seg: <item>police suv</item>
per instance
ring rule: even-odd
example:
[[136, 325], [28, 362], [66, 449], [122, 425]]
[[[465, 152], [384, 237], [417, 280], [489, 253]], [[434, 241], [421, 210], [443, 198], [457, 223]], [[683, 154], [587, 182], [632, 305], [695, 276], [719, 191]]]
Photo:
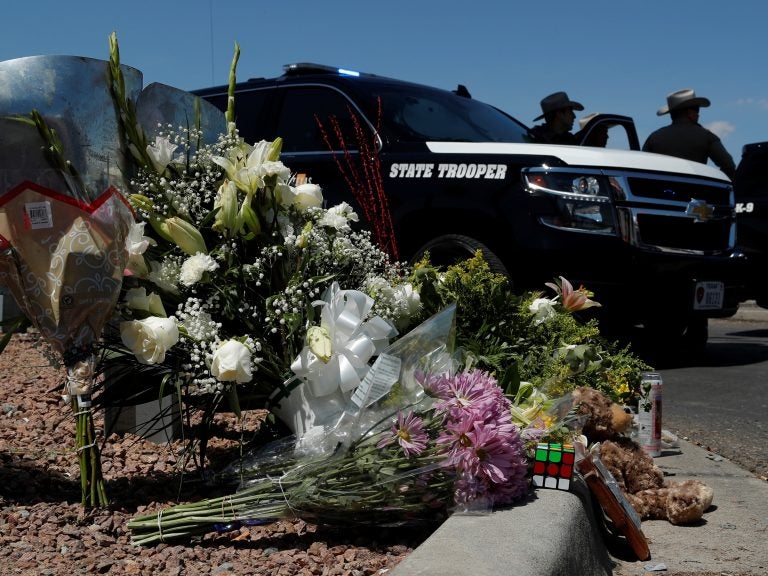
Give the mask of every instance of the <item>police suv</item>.
[[[251, 79], [236, 86], [236, 125], [247, 142], [282, 137], [285, 164], [321, 185], [328, 203], [349, 202], [362, 217], [360, 202], [371, 201], [377, 189], [384, 192], [394, 228], [400, 260], [411, 260], [428, 251], [435, 264], [450, 263], [481, 249], [494, 270], [507, 273], [517, 290], [543, 289], [543, 282], [562, 276], [593, 291], [601, 304], [601, 327], [642, 324], [662, 337], [674, 337], [700, 344], [707, 341], [707, 318], [731, 316], [741, 299], [732, 183], [714, 167], [677, 158], [635, 151], [532, 143], [526, 126], [495, 107], [472, 99], [465, 86], [449, 91], [374, 75], [314, 64], [292, 64], [279, 77]], [[195, 91], [224, 111], [227, 105], [227, 86]]]
[[757, 142], [745, 145], [742, 150], [742, 156], [734, 177], [735, 207], [738, 228], [737, 247], [745, 253], [748, 261], [747, 282], [747, 298], [756, 300], [757, 305], [768, 309], [768, 286], [764, 280], [765, 272], [768, 262], [768, 175], [765, 168], [768, 163], [768, 142]]

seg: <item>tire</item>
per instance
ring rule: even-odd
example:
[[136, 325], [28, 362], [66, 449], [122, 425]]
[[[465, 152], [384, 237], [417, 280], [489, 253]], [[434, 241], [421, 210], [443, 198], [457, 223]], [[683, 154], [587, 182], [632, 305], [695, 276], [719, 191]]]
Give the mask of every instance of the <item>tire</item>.
[[509, 276], [508, 270], [501, 260], [493, 251], [480, 241], [468, 236], [455, 234], [445, 234], [432, 239], [420, 248], [411, 259], [411, 263], [419, 261], [428, 251], [432, 265], [445, 266], [451, 265], [474, 256], [477, 250], [481, 250], [484, 258], [492, 272]]

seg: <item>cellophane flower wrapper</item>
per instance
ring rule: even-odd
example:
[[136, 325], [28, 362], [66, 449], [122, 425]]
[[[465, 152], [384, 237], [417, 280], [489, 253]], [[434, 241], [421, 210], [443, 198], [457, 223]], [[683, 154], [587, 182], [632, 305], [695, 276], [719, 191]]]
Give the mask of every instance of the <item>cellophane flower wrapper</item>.
[[[455, 309], [451, 305], [389, 346], [380, 356], [335, 423], [304, 438], [287, 437], [231, 464], [218, 478], [240, 483], [233, 495], [175, 507], [128, 522], [135, 544], [148, 544], [204, 533], [216, 529], [228, 530], [245, 524], [295, 516], [319, 524], [389, 526], [433, 524], [458, 511], [487, 511], [494, 505], [512, 503], [528, 494], [527, 463], [518, 428], [511, 423], [509, 404], [492, 376], [480, 371], [457, 372], [453, 346]], [[489, 422], [487, 415], [479, 417], [478, 413], [491, 414], [500, 421]], [[472, 414], [470, 419], [462, 419], [461, 413]]]
[[[110, 186], [99, 194], [84, 187], [82, 183], [57, 170], [1, 170], [2, 188], [0, 195], [0, 281], [9, 288], [22, 312], [61, 359], [67, 370], [64, 398], [71, 401], [77, 423], [75, 445], [80, 463], [83, 506], [107, 505], [91, 406], [91, 393], [96, 370], [93, 347], [110, 315], [120, 292], [123, 271], [127, 258], [125, 239], [133, 219], [132, 212], [118, 190]], [[40, 147], [40, 142], [31, 137], [28, 144]]]
[[[4, 89], [0, 95], [0, 240], [0, 282], [8, 286], [20, 309], [67, 368], [64, 397], [71, 402], [76, 421], [75, 447], [79, 458], [83, 506], [107, 505], [107, 499], [102, 477], [98, 441], [91, 410], [91, 399], [96, 371], [94, 346], [118, 299], [127, 258], [126, 238], [134, 217], [121, 192], [126, 190], [124, 152], [119, 135], [117, 116], [108, 87], [108, 62], [72, 56], [34, 56], [0, 62], [0, 73]], [[141, 73], [125, 66], [126, 91], [140, 90]]]

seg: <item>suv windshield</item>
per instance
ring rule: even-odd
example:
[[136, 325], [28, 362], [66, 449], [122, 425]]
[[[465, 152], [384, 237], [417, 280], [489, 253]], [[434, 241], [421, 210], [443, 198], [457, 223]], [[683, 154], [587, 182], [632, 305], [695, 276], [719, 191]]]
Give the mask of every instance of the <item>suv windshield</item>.
[[383, 109], [390, 128], [404, 140], [427, 141], [501, 142], [528, 142], [527, 129], [519, 123], [494, 107], [472, 99], [437, 90], [410, 89], [406, 91], [401, 86], [391, 88], [383, 87], [377, 90], [377, 95], [381, 97]]

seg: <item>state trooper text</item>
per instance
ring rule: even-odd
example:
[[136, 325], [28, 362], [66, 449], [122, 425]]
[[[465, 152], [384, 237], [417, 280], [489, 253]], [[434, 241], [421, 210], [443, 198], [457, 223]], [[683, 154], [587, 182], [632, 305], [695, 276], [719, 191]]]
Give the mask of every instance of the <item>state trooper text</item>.
[[432, 163], [392, 163], [389, 173], [390, 178], [435, 178], [492, 179], [504, 179], [506, 175], [507, 164], [441, 163], [436, 165]]

